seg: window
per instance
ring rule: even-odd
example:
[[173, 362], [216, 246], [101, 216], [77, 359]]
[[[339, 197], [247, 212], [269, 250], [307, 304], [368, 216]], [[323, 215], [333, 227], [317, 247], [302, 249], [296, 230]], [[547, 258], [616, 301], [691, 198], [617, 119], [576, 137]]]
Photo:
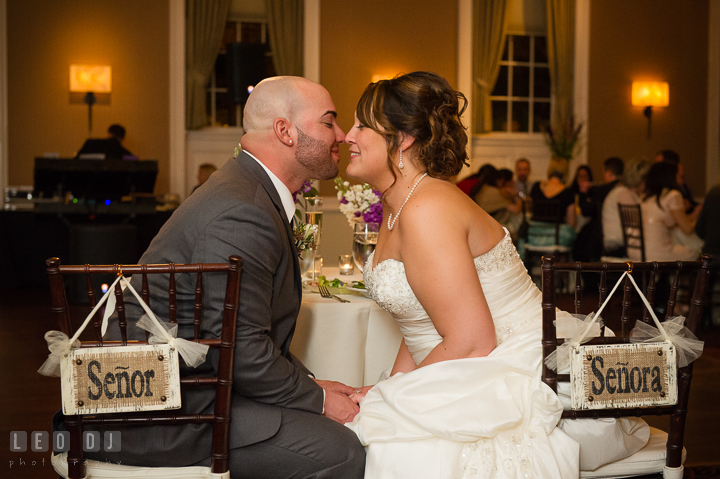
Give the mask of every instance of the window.
[[493, 122], [492, 132], [518, 132], [533, 133], [543, 131], [550, 118], [550, 77], [547, 56], [546, 37], [537, 35], [508, 35], [500, 65], [500, 71], [494, 88], [490, 96]]
[[226, 45], [235, 42], [256, 43], [265, 45], [265, 66], [264, 77], [276, 76], [267, 33], [267, 23], [262, 21], [228, 21], [226, 25], [225, 31], [215, 65], [206, 89], [206, 109], [210, 125], [217, 127], [237, 127], [242, 125], [242, 114], [243, 104], [237, 104], [232, 101], [229, 78], [229, 60], [226, 50]]

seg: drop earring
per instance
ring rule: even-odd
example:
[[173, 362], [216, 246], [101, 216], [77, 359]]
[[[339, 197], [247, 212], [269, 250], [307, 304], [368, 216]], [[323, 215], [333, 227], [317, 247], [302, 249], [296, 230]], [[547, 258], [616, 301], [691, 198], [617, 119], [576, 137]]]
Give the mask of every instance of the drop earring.
[[400, 156], [399, 163], [398, 165], [399, 169], [403, 169], [404, 167], [402, 156], [403, 151], [401, 146], [400, 148]]

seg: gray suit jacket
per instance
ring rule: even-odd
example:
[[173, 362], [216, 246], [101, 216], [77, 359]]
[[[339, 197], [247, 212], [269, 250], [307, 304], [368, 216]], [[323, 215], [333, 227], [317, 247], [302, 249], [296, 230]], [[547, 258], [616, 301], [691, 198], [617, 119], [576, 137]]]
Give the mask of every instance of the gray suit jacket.
[[[237, 158], [231, 159], [181, 205], [159, 232], [141, 259], [140, 263], [212, 263], [227, 262], [230, 255], [236, 254], [243, 258], [233, 385], [234, 391], [230, 448], [236, 448], [262, 441], [274, 435], [280, 427], [283, 408], [292, 408], [321, 414], [323, 406], [323, 391], [309, 376], [309, 371], [288, 351], [301, 301], [300, 273], [292, 233], [279, 197], [268, 175], [254, 159], [242, 153]], [[121, 460], [125, 463], [143, 465], [192, 464], [210, 456], [211, 431], [209, 425], [123, 428]], [[207, 274], [202, 277], [204, 287], [202, 337], [220, 338], [226, 276], [222, 274]], [[179, 332], [180, 337], [192, 337], [195, 275], [178, 275], [176, 277]], [[212, 411], [214, 396], [212, 388], [188, 388], [183, 395], [183, 412]], [[151, 308], [160, 319], [168, 320], [167, 277], [150, 282]], [[143, 313], [132, 297], [127, 294], [128, 338], [144, 340], [144, 332], [133, 324]], [[217, 353], [202, 366], [189, 374], [201, 373], [217, 366]], [[133, 277], [133, 285], [139, 292], [140, 276]], [[120, 332], [111, 323], [109, 331]]]

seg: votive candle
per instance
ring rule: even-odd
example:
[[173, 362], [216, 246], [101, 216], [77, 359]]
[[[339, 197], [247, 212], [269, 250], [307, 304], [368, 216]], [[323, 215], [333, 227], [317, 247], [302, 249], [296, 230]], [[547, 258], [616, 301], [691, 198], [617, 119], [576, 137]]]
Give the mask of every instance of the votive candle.
[[345, 275], [350, 275], [354, 274], [354, 266], [353, 262], [352, 255], [339, 255], [339, 270], [340, 274]]

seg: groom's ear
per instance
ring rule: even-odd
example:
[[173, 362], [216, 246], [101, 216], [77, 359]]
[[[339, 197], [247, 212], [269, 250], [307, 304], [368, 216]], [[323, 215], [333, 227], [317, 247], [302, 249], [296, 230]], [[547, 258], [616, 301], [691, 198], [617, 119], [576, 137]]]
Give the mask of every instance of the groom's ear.
[[296, 138], [292, 138], [295, 131], [294, 127], [292, 122], [284, 118], [277, 118], [273, 120], [273, 130], [275, 134], [279, 141], [287, 146], [292, 146], [296, 143]]

